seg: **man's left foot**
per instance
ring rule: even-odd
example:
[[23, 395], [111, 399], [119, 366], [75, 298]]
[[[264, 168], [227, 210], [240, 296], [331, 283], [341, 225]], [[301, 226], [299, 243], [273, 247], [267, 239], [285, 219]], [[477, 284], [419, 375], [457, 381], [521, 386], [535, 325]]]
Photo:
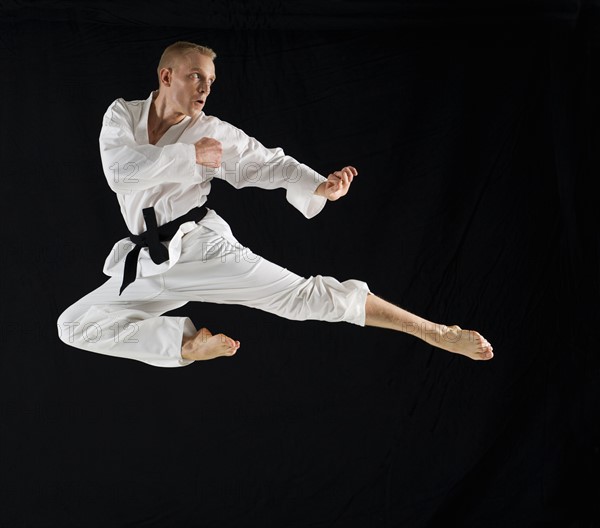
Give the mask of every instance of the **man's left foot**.
[[457, 324], [449, 327], [443, 326], [440, 335], [432, 336], [430, 333], [426, 339], [429, 344], [448, 351], [466, 356], [474, 360], [488, 360], [493, 358], [493, 347], [482, 335], [473, 330], [462, 330]]

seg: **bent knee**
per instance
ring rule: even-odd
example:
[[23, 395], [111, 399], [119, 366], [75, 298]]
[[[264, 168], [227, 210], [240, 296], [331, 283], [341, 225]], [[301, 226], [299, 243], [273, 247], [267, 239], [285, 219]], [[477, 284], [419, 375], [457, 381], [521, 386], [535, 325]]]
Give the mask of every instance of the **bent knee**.
[[80, 334], [77, 330], [81, 323], [80, 321], [82, 314], [79, 310], [74, 309], [74, 305], [64, 310], [57, 320], [57, 328], [58, 336], [63, 342], [72, 346], [76, 346], [76, 342]]

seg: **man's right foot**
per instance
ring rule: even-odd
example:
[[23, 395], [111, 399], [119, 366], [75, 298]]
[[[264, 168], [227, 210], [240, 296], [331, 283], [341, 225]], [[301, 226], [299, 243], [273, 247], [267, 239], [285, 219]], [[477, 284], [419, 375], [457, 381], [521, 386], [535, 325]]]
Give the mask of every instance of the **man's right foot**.
[[182, 349], [182, 358], [193, 360], [208, 360], [223, 356], [230, 356], [234, 355], [240, 346], [240, 342], [232, 339], [222, 334], [213, 335], [207, 328], [201, 328], [195, 335], [183, 338]]

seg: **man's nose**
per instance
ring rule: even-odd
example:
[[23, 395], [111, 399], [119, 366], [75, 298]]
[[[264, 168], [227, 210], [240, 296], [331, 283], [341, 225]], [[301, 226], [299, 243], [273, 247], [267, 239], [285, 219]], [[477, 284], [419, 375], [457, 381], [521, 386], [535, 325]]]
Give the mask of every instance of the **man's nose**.
[[210, 91], [210, 86], [209, 82], [200, 82], [198, 88], [199, 92], [209, 93]]

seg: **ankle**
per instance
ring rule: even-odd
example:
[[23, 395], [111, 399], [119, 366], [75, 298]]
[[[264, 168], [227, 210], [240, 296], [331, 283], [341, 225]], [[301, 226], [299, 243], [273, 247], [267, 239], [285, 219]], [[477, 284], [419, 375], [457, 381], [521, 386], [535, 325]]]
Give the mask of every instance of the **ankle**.
[[421, 330], [422, 334], [421, 337], [424, 341], [437, 346], [448, 337], [448, 333], [449, 329], [446, 325], [428, 322], [421, 325]]
[[192, 347], [187, 344], [193, 339], [193, 336], [185, 336], [185, 334], [182, 338], [181, 355], [183, 359], [192, 359], [189, 354], [191, 352], [191, 348]]

